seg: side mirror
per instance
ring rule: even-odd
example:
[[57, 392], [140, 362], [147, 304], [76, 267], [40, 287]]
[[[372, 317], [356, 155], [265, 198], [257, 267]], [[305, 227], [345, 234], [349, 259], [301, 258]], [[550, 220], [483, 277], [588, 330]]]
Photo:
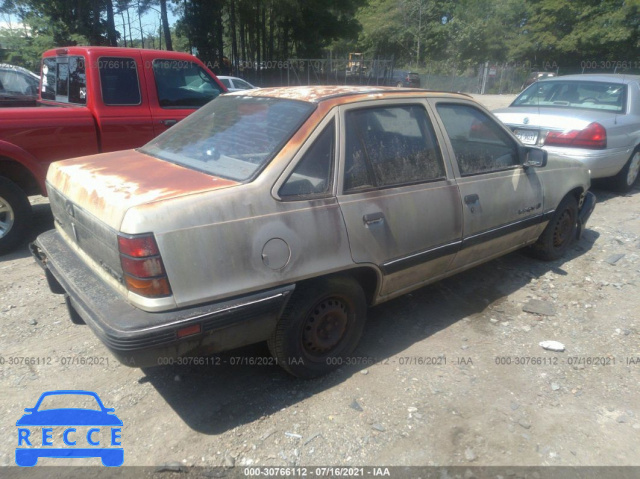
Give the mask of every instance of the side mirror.
[[548, 157], [547, 151], [540, 148], [527, 148], [525, 151], [525, 156], [523, 164], [524, 167], [534, 167], [541, 168], [546, 166]]

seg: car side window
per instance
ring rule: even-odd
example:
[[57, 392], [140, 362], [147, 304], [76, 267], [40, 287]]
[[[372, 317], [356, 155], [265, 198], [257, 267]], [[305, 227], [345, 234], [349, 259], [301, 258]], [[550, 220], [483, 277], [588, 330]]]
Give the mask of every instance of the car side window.
[[437, 109], [451, 143], [461, 175], [466, 176], [490, 172], [514, 167], [520, 164], [516, 142], [494, 121], [487, 115], [481, 111], [471, 106], [459, 104], [438, 104]]
[[344, 189], [347, 193], [369, 189], [398, 186], [441, 179], [446, 176], [442, 158], [432, 125], [424, 108], [418, 105], [405, 105], [351, 110], [346, 113], [346, 147]]
[[100, 76], [102, 96], [104, 104], [109, 106], [132, 105], [139, 105], [141, 102], [141, 96], [136, 61], [132, 58], [108, 57], [100, 57], [98, 61], [98, 65]]
[[297, 199], [294, 197], [324, 196], [331, 192], [333, 181], [333, 166], [335, 154], [335, 123], [333, 119], [318, 136], [299, 162], [289, 177], [280, 189], [279, 193], [280, 197], [288, 199]]
[[236, 88], [245, 89], [252, 89], [252, 86], [246, 82], [242, 80], [237, 79], [233, 81]]
[[[0, 71], [0, 84], [5, 91], [24, 95], [33, 94], [33, 80], [30, 79], [25, 75], [16, 71]], [[37, 87], [36, 89], [36, 95], [37, 93]]]
[[86, 77], [85, 59], [80, 56], [61, 56], [59, 57], [48, 57], [43, 59], [42, 74], [42, 88], [41, 93], [42, 99], [75, 104], [85, 105], [87, 100]]
[[189, 62], [165, 59], [158, 59], [153, 61], [152, 66], [155, 78], [159, 103], [162, 108], [198, 108], [217, 97], [221, 92], [220, 87], [206, 71], [194, 62]]

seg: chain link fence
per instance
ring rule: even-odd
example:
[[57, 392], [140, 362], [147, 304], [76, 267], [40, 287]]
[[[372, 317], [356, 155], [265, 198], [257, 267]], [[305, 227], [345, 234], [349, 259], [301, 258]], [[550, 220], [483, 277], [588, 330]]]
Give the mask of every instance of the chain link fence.
[[291, 59], [280, 61], [264, 61], [259, 64], [254, 63], [245, 68], [240, 68], [240, 76], [259, 86], [352, 85], [369, 85], [392, 86], [399, 84], [409, 71], [419, 74], [421, 88], [442, 91], [453, 91], [477, 94], [514, 94], [520, 92], [535, 72], [550, 72], [556, 75], [595, 73], [621, 73], [638, 74], [639, 70], [616, 64], [609, 65], [608, 62], [579, 62], [575, 65], [558, 67], [555, 63], [538, 65], [530, 62], [513, 62], [501, 63], [488, 61], [474, 65], [464, 65], [449, 61], [429, 62], [419, 68], [413, 67], [398, 67], [393, 59], [333, 58], [320, 59]]
[[497, 65], [486, 63], [461, 69], [459, 65], [448, 62], [432, 62], [417, 71], [409, 68], [397, 68], [393, 60], [381, 59], [360, 60], [338, 59], [292, 59], [273, 65], [265, 61], [260, 75], [262, 86], [279, 85], [371, 85], [396, 86], [404, 72], [413, 71], [419, 74], [421, 87], [434, 90], [455, 91], [470, 93], [515, 93], [520, 91], [524, 82], [532, 69], [510, 65]]
[[487, 62], [462, 69], [458, 65], [447, 62], [429, 62], [426, 67], [426, 73], [420, 73], [421, 86], [428, 89], [465, 92], [465, 93], [506, 94], [517, 93], [521, 91], [524, 83], [532, 71], [531, 67], [509, 64], [498, 64]]

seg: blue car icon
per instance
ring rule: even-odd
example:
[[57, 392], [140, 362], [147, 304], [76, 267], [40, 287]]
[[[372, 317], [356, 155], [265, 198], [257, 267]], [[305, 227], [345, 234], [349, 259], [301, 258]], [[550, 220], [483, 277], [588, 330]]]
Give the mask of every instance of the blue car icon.
[[[114, 413], [114, 408], [106, 408], [95, 392], [80, 390], [58, 390], [43, 393], [38, 400], [33, 408], [25, 408], [26, 413], [15, 423], [18, 428], [18, 445], [26, 444], [30, 446], [31, 442], [30, 435], [30, 427], [41, 426], [52, 427], [61, 426], [68, 427], [63, 434], [65, 445], [70, 446], [75, 446], [76, 442], [69, 439], [71, 433], [76, 433], [74, 426], [95, 426], [111, 428], [111, 445], [120, 445], [120, 427], [124, 424]], [[20, 466], [35, 466], [39, 457], [62, 458], [77, 458], [100, 457], [104, 466], [113, 467], [121, 466], [124, 461], [124, 452], [122, 447], [65, 447], [61, 448], [53, 447], [41, 447], [23, 448], [17, 447], [16, 452], [16, 464]], [[64, 395], [87, 396], [94, 398], [100, 409], [78, 408], [60, 408], [40, 410], [43, 400], [51, 396], [66, 396]], [[99, 441], [93, 436], [100, 432], [100, 428], [91, 428], [85, 437], [89, 446], [100, 445]], [[42, 429], [42, 446], [52, 445], [50, 431]]]

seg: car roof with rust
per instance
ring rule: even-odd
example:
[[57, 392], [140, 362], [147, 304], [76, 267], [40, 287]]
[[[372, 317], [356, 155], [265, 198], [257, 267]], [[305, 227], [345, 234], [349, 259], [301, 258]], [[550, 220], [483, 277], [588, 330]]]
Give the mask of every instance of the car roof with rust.
[[338, 86], [330, 85], [328, 86], [302, 86], [265, 88], [232, 93], [228, 95], [239, 96], [247, 96], [266, 97], [304, 101], [316, 103], [332, 99], [354, 97], [354, 101], [364, 99], [401, 98], [421, 96], [447, 96], [470, 99], [469, 95], [462, 93], [437, 91], [413, 88], [402, 88], [374, 86], [354, 86], [346, 85]]

